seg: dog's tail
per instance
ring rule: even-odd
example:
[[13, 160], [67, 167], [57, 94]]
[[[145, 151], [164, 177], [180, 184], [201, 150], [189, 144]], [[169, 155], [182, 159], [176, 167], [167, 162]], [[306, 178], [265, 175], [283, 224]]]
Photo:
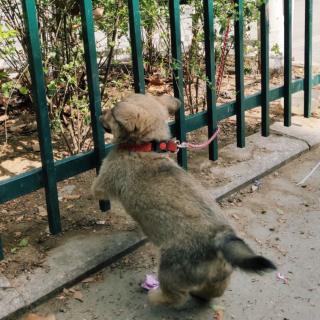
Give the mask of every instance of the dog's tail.
[[261, 273], [277, 269], [274, 263], [260, 255], [256, 255], [253, 251], [243, 240], [239, 238], [234, 235], [229, 235], [224, 238], [220, 244], [220, 248], [226, 260], [234, 267], [238, 267], [244, 271], [248, 272], [252, 272]]

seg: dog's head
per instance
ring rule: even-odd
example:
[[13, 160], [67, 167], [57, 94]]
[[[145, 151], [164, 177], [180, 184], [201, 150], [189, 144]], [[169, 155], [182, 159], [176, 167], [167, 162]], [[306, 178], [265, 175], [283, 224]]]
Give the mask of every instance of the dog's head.
[[113, 142], [120, 143], [126, 142], [139, 143], [154, 141], [166, 140], [170, 138], [169, 128], [167, 122], [170, 113], [176, 112], [180, 106], [180, 101], [177, 99], [167, 95], [160, 96], [158, 97], [149, 95], [137, 94], [132, 94], [116, 104], [114, 108], [104, 111], [100, 119], [103, 126], [107, 132], [112, 133], [114, 137]]

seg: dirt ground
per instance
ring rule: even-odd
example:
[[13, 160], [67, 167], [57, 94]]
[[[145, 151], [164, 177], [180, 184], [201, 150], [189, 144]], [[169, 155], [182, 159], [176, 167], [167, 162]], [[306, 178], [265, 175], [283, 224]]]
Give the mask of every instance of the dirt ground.
[[[173, 320], [179, 319], [184, 320], [236, 319], [245, 320], [301, 320], [311, 320], [318, 319], [320, 311], [318, 298], [320, 293], [320, 279], [317, 266], [320, 262], [320, 235], [319, 231], [320, 221], [320, 170], [316, 171], [304, 185], [297, 187], [297, 182], [307, 175], [320, 159], [320, 148], [317, 148], [295, 160], [251, 186], [244, 189], [222, 201], [221, 205], [227, 217], [240, 236], [245, 238], [254, 249], [272, 259], [277, 264], [279, 275], [275, 272], [263, 276], [245, 274], [239, 271], [234, 272], [231, 284], [223, 297], [214, 301], [210, 304], [200, 304], [192, 299], [184, 310], [178, 311], [160, 307], [152, 308], [147, 304], [146, 292], [139, 287], [146, 274], [153, 273], [157, 271], [157, 250], [149, 243], [117, 262], [71, 288], [66, 289], [45, 303], [30, 311], [40, 315], [54, 314], [57, 320], [92, 320], [97, 319], [112, 320], [119, 319], [123, 320], [146, 319]], [[220, 310], [220, 318], [215, 318], [216, 310]]]

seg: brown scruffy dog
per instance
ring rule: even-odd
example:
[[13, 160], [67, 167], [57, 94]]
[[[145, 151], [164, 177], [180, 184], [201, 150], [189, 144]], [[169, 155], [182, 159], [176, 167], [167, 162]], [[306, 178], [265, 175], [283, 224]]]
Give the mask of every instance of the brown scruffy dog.
[[276, 268], [272, 262], [261, 256], [256, 255], [236, 234], [221, 214], [218, 206], [205, 189], [187, 172], [181, 168], [164, 153], [146, 152], [146, 146], [170, 139], [167, 121], [169, 112], [173, 113], [179, 108], [180, 102], [176, 99], [169, 96], [154, 97], [149, 95], [133, 94], [118, 103], [113, 109], [106, 112], [101, 116], [101, 121], [105, 129], [114, 134], [114, 143], [118, 144], [103, 162], [98, 176], [93, 183], [92, 192], [97, 199], [116, 199], [120, 201], [127, 212], [138, 222], [149, 239], [160, 248], [161, 254], [159, 273], [160, 289], [149, 291], [149, 301], [154, 304], [183, 305], [190, 295], [207, 300], [222, 295], [227, 286], [233, 269], [238, 267], [245, 271], [259, 273]]

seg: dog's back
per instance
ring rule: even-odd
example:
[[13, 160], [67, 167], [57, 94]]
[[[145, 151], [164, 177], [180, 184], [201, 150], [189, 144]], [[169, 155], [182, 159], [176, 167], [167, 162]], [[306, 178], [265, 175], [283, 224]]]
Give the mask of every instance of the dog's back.
[[138, 222], [149, 239], [161, 248], [161, 259], [159, 273], [161, 290], [150, 292], [150, 300], [155, 303], [171, 303], [176, 305], [183, 304], [189, 293], [205, 299], [221, 295], [227, 286], [233, 268], [238, 267], [249, 272], [261, 272], [275, 268], [272, 262], [261, 256], [256, 255], [242, 239], [238, 238], [221, 213], [219, 207], [204, 188], [191, 176], [166, 155], [153, 152], [135, 152], [145, 143], [157, 142], [169, 139], [169, 131], [166, 119], [169, 111], [176, 111], [179, 105], [176, 99], [168, 97], [156, 97], [133, 95], [119, 103], [115, 108], [102, 116], [102, 122], [105, 128], [114, 134], [115, 142], [125, 147], [119, 147], [110, 153], [103, 163], [99, 174], [92, 187], [93, 193], [100, 199], [117, 199], [122, 203], [128, 213]]
[[[269, 268], [273, 268], [272, 264], [256, 256], [242, 240], [236, 237], [234, 232], [223, 216], [219, 207], [204, 188], [188, 173], [178, 166], [174, 161], [163, 155], [154, 153], [132, 153], [125, 150], [115, 150], [106, 160], [104, 166], [110, 170], [109, 177], [114, 176], [110, 180], [116, 182], [111, 188], [115, 198], [121, 201], [127, 212], [138, 222], [149, 239], [160, 247], [165, 246], [169, 243], [192, 243], [202, 246], [196, 249], [202, 252], [209, 250], [221, 252], [228, 262], [247, 271], [262, 271]], [[210, 236], [210, 244], [206, 243], [206, 234]]]

